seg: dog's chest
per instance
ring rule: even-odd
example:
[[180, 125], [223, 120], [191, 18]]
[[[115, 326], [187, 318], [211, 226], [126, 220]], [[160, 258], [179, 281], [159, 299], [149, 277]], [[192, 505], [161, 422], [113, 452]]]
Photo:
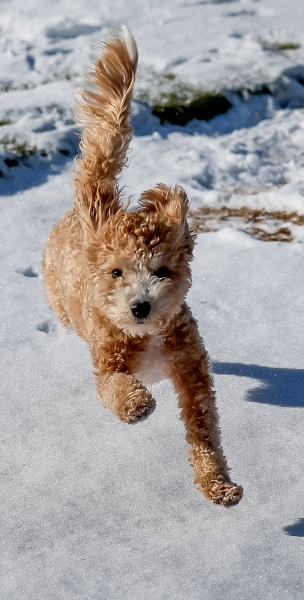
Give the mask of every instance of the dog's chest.
[[164, 371], [164, 366], [165, 360], [162, 339], [158, 336], [153, 336], [150, 340], [146, 349], [142, 354], [142, 358], [139, 370], [135, 374], [138, 379], [146, 386], [148, 386], [158, 382], [167, 377]]

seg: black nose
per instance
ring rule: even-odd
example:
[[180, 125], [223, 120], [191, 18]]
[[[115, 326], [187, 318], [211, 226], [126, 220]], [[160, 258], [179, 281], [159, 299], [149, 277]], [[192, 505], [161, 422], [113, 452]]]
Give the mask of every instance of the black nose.
[[143, 319], [147, 317], [151, 309], [150, 303], [146, 301], [144, 302], [133, 305], [131, 309], [134, 316], [138, 319]]

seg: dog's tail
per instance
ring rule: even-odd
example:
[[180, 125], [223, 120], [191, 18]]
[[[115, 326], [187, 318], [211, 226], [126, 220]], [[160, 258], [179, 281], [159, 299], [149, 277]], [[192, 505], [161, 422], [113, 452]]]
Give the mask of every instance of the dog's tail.
[[118, 199], [119, 193], [117, 178], [126, 162], [127, 149], [132, 138], [133, 131], [130, 120], [132, 92], [135, 78], [138, 56], [136, 42], [127, 27], [121, 26], [119, 32], [111, 37], [109, 41], [105, 43], [104, 50], [100, 59], [96, 61], [94, 70], [87, 77], [88, 84], [85, 89], [81, 90], [82, 102], [78, 102], [77, 121], [85, 126], [80, 144], [81, 156], [77, 161], [75, 181], [76, 194], [75, 203], [84, 218], [89, 219], [96, 228], [100, 219], [116, 212], [119, 205]]

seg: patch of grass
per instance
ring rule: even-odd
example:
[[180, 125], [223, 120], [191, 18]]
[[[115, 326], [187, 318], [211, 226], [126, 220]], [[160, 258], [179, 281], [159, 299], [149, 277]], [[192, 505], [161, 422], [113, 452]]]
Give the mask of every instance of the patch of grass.
[[35, 146], [30, 146], [26, 141], [22, 142], [19, 141], [14, 138], [8, 138], [6, 137], [0, 140], [0, 144], [8, 151], [13, 154], [15, 158], [9, 157], [4, 160], [8, 166], [16, 166], [20, 160], [25, 160], [30, 157], [37, 156], [45, 157], [48, 155], [47, 151], [43, 149], [39, 149]]
[[257, 85], [255, 88], [251, 89], [250, 88], [247, 90], [250, 96], [251, 95], [272, 95], [272, 92], [268, 84], [261, 84], [261, 85]]
[[217, 115], [226, 113], [232, 106], [225, 94], [221, 92], [207, 91], [197, 86], [185, 83], [177, 79], [176, 75], [170, 72], [159, 75], [151, 71], [149, 79], [149, 88], [146, 87], [147, 83], [145, 81], [145, 87], [137, 87], [135, 90], [135, 99], [148, 104], [152, 107], [152, 114], [156, 116], [160, 119], [161, 124], [174, 124], [183, 126], [193, 119], [204, 120], [209, 120]]
[[164, 75], [164, 78], [170, 81], [172, 81], [176, 79], [176, 75], [173, 73], [168, 73]]
[[274, 41], [268, 41], [263, 39], [259, 39], [259, 41], [264, 50], [268, 50], [276, 52], [281, 52], [291, 50], [296, 50], [300, 48], [302, 44], [295, 42], [282, 42], [282, 43]]
[[0, 119], [0, 127], [3, 126], [12, 124], [12, 121], [8, 119]]
[[4, 147], [6, 149], [14, 154], [19, 158], [25, 159], [31, 156], [37, 155], [38, 151], [36, 146], [30, 147], [27, 142], [18, 142], [15, 137], [11, 139], [7, 138], [3, 138], [0, 142]]
[[80, 77], [80, 74], [76, 72], [71, 72], [73, 73], [68, 73], [64, 74], [64, 78], [68, 80], [70, 80]]
[[175, 124], [183, 126], [193, 119], [204, 120], [209, 120], [217, 115], [226, 113], [232, 105], [223, 93], [211, 92], [203, 91], [188, 85], [178, 83], [173, 85], [171, 90], [162, 93], [158, 99], [153, 102], [152, 114], [160, 118], [161, 124], [167, 123], [171, 124]]
[[35, 146], [31, 147], [26, 143], [28, 142], [24, 142], [22, 143], [17, 143], [15, 146], [15, 152], [17, 156], [22, 158], [26, 158], [30, 156], [35, 156], [38, 152], [37, 147]]
[[10, 139], [6, 137], [1, 139], [0, 140], [0, 147], [1, 145], [11, 154], [3, 159], [5, 163], [9, 168], [15, 167], [22, 163], [29, 166], [27, 159], [36, 156], [42, 158], [47, 158], [57, 152], [67, 157], [73, 154], [71, 150], [62, 148], [53, 149], [53, 151], [42, 148], [37, 149], [37, 145], [31, 146], [25, 141], [23, 142], [17, 141], [15, 137]]

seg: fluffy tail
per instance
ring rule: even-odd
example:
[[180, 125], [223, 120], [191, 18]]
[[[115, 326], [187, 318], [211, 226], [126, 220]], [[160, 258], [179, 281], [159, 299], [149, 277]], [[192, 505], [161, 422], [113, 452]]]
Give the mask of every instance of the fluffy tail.
[[126, 155], [133, 131], [130, 121], [131, 101], [138, 57], [137, 48], [135, 41], [127, 27], [121, 26], [120, 32], [111, 38], [105, 45], [101, 58], [96, 61], [94, 71], [87, 76], [88, 85], [81, 93], [83, 101], [78, 104], [77, 115], [78, 122], [84, 125], [84, 129], [80, 146], [82, 156], [78, 159], [75, 180], [76, 195], [75, 203], [84, 218], [90, 220], [93, 226], [97, 227], [100, 220], [117, 211], [119, 204], [118, 199], [119, 193], [117, 178], [126, 162]]

